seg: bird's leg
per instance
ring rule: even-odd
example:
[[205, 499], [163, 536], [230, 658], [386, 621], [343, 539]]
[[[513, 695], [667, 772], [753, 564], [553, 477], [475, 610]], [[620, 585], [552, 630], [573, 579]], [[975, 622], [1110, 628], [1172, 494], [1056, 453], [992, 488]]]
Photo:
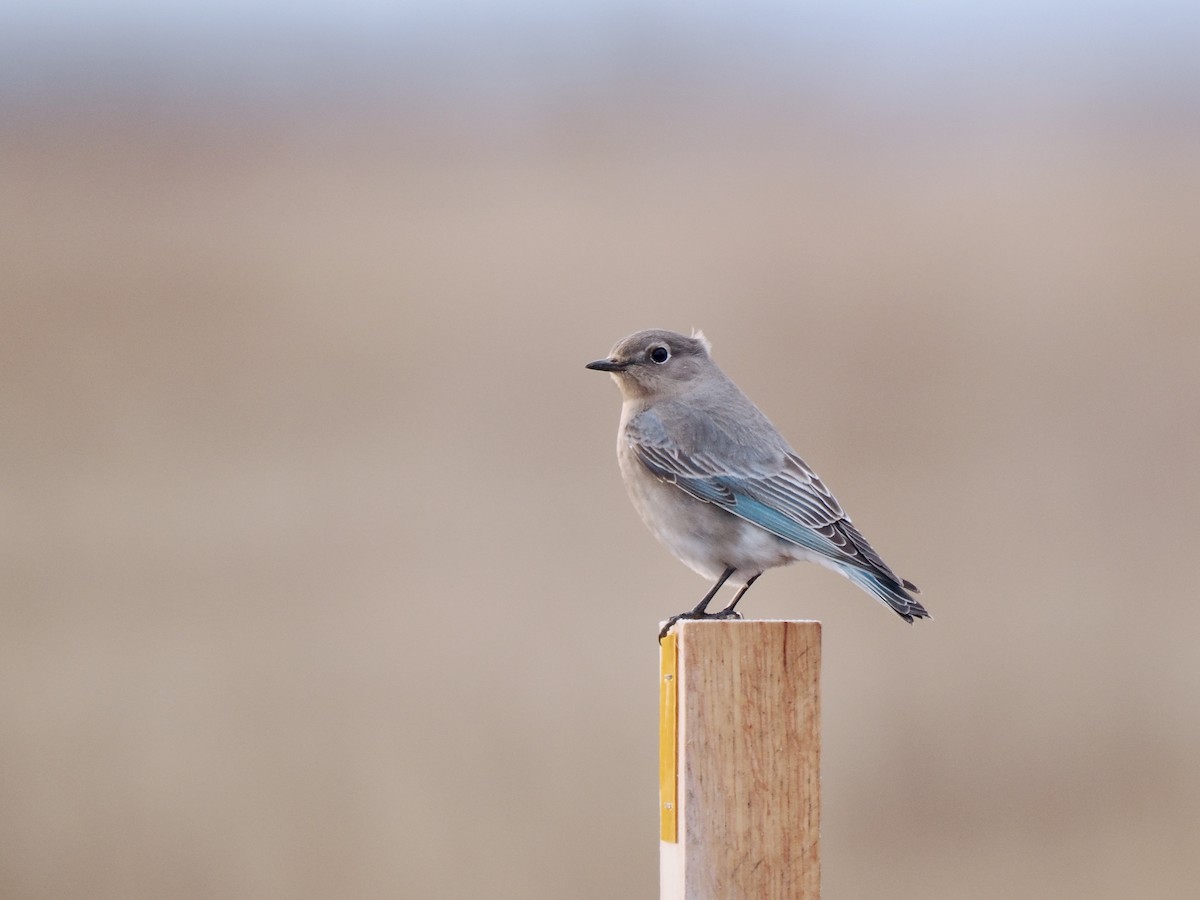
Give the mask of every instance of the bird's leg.
[[763, 574], [761, 572], [748, 579], [746, 583], [738, 592], [726, 608], [716, 615], [732, 618], [740, 618], [739, 614], [735, 612], [735, 608], [742, 597], [753, 583]]
[[706, 611], [708, 605], [735, 570], [734, 566], [729, 566], [724, 571], [714, 585], [704, 597], [691, 612], [692, 615], [698, 618], [708, 615]]
[[659, 637], [660, 643], [676, 622], [683, 619], [726, 618], [731, 617], [724, 614], [727, 610], [720, 613], [707, 613], [707, 607], [720, 589], [736, 569], [729, 565], [709, 591], [693, 610], [675, 615], [668, 619], [660, 631]]

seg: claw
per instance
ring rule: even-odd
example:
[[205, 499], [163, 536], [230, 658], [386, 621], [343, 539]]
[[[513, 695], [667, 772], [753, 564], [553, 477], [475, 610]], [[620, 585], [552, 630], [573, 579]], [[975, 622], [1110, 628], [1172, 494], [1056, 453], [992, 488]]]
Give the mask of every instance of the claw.
[[694, 610], [674, 615], [668, 619], [660, 631], [658, 638], [660, 643], [679, 620], [719, 620], [736, 619], [740, 620], [742, 616], [735, 610], [729, 608], [713, 613]]

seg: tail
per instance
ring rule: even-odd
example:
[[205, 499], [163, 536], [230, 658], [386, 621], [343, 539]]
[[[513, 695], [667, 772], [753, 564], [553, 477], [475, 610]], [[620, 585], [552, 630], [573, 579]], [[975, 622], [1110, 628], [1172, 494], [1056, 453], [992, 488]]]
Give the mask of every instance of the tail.
[[931, 618], [926, 609], [910, 593], [919, 593], [919, 589], [907, 580], [891, 580], [880, 574], [859, 568], [845, 567], [840, 571], [856, 584], [874, 596], [911, 624], [915, 618]]

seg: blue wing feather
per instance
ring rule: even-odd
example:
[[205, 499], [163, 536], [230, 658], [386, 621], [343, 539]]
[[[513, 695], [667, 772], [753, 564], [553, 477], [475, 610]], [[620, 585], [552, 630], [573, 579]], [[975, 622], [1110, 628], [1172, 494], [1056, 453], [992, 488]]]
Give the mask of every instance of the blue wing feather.
[[[916, 589], [914, 585], [896, 576], [855, 528], [838, 503], [814, 472], [790, 449], [774, 458], [757, 458], [746, 464], [753, 474], [732, 473], [703, 451], [685, 455], [669, 434], [658, 414], [643, 412], [627, 425], [626, 436], [641, 462], [657, 477], [673, 484], [699, 500], [713, 504], [780, 537], [829, 559], [860, 585], [905, 615], [901, 608], [922, 607], [903, 592]], [[882, 594], [896, 594], [889, 599]]]

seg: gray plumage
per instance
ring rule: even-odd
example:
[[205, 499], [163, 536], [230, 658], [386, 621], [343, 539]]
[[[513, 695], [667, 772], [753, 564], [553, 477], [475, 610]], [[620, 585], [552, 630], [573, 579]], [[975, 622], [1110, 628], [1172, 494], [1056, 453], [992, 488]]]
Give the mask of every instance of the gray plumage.
[[[691, 337], [664, 330], [641, 331], [618, 342], [608, 357], [588, 364], [588, 368], [610, 372], [624, 397], [617, 446], [620, 469], [631, 501], [653, 534], [681, 561], [716, 584], [695, 609], [670, 619], [663, 633], [679, 618], [737, 617], [734, 608], [751, 583], [766, 570], [800, 560], [816, 561], [848, 577], [909, 622], [929, 615], [912, 595], [918, 588], [894, 573], [850, 521], [835, 498], [762, 413], [711, 359], [709, 343], [700, 332]], [[720, 613], [707, 613], [707, 605], [725, 581], [743, 588]]]

